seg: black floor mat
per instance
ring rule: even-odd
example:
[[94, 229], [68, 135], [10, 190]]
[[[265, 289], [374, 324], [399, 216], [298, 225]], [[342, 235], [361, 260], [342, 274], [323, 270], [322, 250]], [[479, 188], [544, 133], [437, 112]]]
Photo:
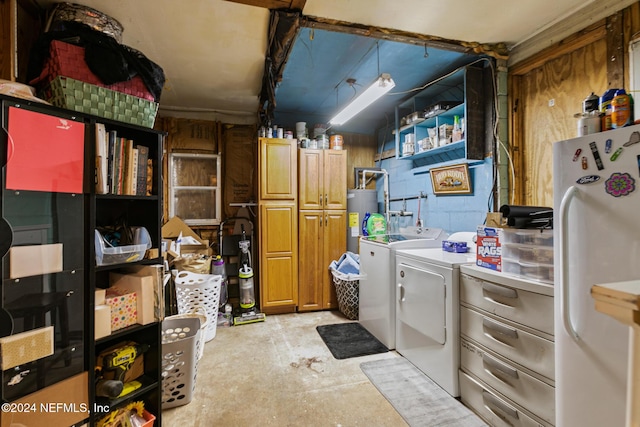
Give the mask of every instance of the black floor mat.
[[337, 359], [344, 359], [380, 353], [389, 352], [388, 348], [357, 322], [345, 323], [317, 326], [316, 329], [323, 340], [333, 355]]

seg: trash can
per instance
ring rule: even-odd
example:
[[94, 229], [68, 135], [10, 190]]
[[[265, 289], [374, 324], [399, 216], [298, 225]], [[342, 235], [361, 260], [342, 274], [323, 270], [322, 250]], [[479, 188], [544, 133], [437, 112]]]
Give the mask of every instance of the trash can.
[[179, 271], [175, 278], [176, 298], [178, 309], [178, 314], [185, 314], [196, 313], [201, 310], [204, 309], [207, 320], [207, 324], [205, 338], [207, 342], [213, 339], [216, 334], [217, 321], [219, 305], [222, 276], [218, 275], [193, 273], [189, 271]]
[[198, 355], [198, 342], [202, 340], [200, 324], [201, 320], [197, 317], [169, 317], [164, 319], [162, 323], [162, 410], [186, 404], [191, 401], [196, 382]]
[[351, 320], [358, 320], [359, 312], [359, 281], [362, 276], [353, 274], [345, 274], [333, 269], [331, 269], [333, 280], [336, 290], [339, 311], [346, 317]]

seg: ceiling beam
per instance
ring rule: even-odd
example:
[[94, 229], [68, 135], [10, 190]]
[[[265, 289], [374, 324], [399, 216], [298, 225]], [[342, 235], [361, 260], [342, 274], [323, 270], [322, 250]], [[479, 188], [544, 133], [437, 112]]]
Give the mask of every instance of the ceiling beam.
[[265, 8], [272, 10], [295, 10], [302, 11], [305, 5], [306, 0], [226, 0], [226, 1], [253, 6]]
[[320, 17], [304, 16], [301, 25], [306, 27], [346, 33], [370, 37], [417, 45], [427, 45], [436, 48], [466, 53], [484, 54], [499, 59], [508, 59], [508, 51], [507, 47], [504, 43], [492, 44], [482, 44], [475, 42], [469, 42], [446, 39], [441, 37], [422, 34], [381, 27], [370, 26]]

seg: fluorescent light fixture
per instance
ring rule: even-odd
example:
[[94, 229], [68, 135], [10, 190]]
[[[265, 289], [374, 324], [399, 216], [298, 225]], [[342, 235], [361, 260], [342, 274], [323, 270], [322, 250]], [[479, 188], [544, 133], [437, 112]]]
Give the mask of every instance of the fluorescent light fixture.
[[384, 73], [379, 76], [375, 82], [350, 103], [332, 119], [328, 122], [332, 125], [341, 125], [345, 123], [368, 106], [392, 89], [395, 85], [395, 83], [389, 74]]

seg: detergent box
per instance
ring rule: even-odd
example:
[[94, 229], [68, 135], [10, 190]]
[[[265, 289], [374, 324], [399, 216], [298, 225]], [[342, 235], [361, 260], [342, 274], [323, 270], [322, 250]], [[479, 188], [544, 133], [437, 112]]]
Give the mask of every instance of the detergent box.
[[502, 271], [502, 256], [501, 243], [502, 229], [498, 228], [482, 226], [478, 226], [477, 231], [477, 243], [476, 265], [498, 271]]

